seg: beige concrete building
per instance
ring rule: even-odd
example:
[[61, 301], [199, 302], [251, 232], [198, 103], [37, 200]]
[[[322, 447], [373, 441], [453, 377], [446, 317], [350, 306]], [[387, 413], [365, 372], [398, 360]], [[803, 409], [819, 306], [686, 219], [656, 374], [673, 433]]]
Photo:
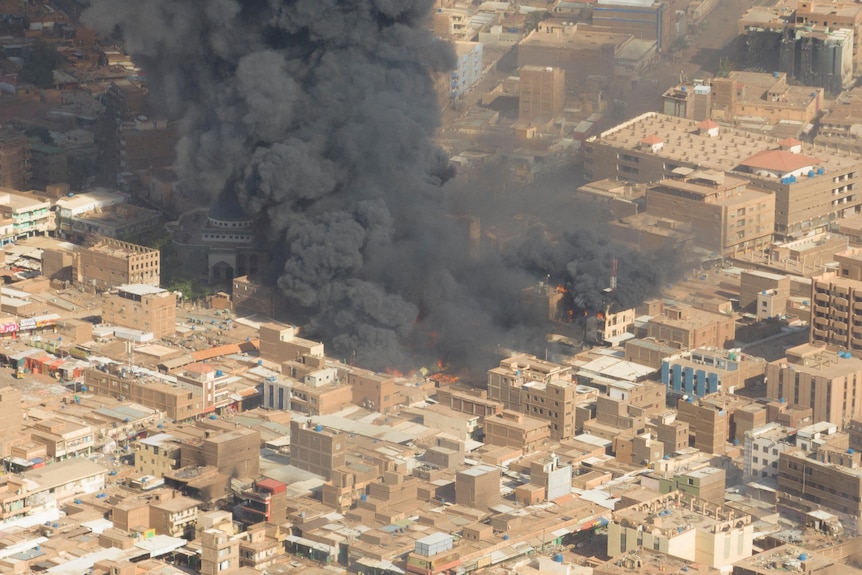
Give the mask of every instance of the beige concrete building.
[[24, 133], [4, 129], [0, 134], [0, 187], [22, 190], [28, 188], [31, 174], [30, 157], [30, 143]]
[[135, 452], [134, 467], [139, 474], [160, 477], [179, 469], [181, 460], [180, 456], [181, 445], [174, 437], [166, 433], [160, 433], [149, 437], [138, 440], [135, 444]]
[[519, 109], [519, 121], [528, 122], [539, 119], [549, 120], [561, 114], [565, 105], [565, 71], [560, 68], [527, 65], [520, 68]]
[[137, 245], [110, 238], [100, 238], [95, 244], [77, 253], [77, 282], [85, 286], [94, 288], [100, 291], [105, 291], [124, 284], [142, 284], [158, 287], [160, 283], [160, 250]]
[[832, 351], [822, 345], [805, 344], [787, 350], [785, 358], [767, 364], [767, 397], [813, 409], [813, 422], [827, 421], [844, 428], [852, 418], [862, 416], [862, 359], [847, 357], [845, 353]]
[[115, 292], [108, 293], [103, 296], [102, 318], [104, 323], [139, 330], [148, 333], [152, 333], [156, 339], [176, 333], [176, 295], [172, 292], [145, 284], [127, 284], [118, 286]]
[[751, 180], [748, 187], [775, 195], [775, 232], [781, 236], [800, 236], [811, 231], [824, 231], [830, 222], [862, 211], [862, 196], [854, 192], [862, 176], [862, 157], [848, 152], [839, 154], [793, 140], [778, 140], [770, 137], [728, 128], [699, 128], [694, 121], [652, 113], [646, 113], [587, 140], [585, 144], [585, 171], [588, 179], [614, 178], [646, 183], [672, 178], [682, 170], [707, 169], [731, 173], [735, 176]]
[[218, 529], [207, 529], [202, 532], [201, 541], [201, 561], [200, 574], [205, 575], [216, 575], [223, 572], [238, 569], [240, 565], [240, 559], [239, 554], [240, 542], [239, 538], [235, 538]]
[[551, 426], [551, 437], [556, 440], [571, 438], [576, 434], [575, 417], [575, 408], [578, 393], [577, 386], [572, 382], [571, 367], [541, 360], [532, 355], [520, 354], [501, 361], [499, 366], [488, 371], [488, 398], [502, 403], [506, 409], [519, 412], [550, 422]]
[[812, 278], [812, 316], [810, 332], [810, 341], [833, 345], [848, 350], [862, 350], [862, 281], [839, 277], [833, 271], [819, 276]]
[[798, 126], [793, 132], [800, 132], [805, 125], [813, 121], [821, 110], [825, 96], [823, 87], [789, 85], [785, 72], [776, 74], [740, 71], [731, 71], [726, 78], [713, 78], [710, 82], [712, 93], [712, 103], [711, 118], [723, 122], [738, 124], [775, 126], [783, 122]]
[[499, 467], [487, 465], [479, 465], [457, 473], [455, 482], [456, 504], [484, 510], [495, 504], [500, 497], [500, 486], [501, 472]]
[[738, 253], [759, 250], [770, 245], [775, 223], [775, 196], [770, 193], [751, 189], [747, 179], [726, 175], [722, 172], [705, 170], [696, 171], [679, 178], [662, 180], [647, 189], [647, 212], [678, 221], [690, 222], [695, 236], [695, 245], [725, 257], [733, 256]]
[[608, 527], [608, 555], [614, 557], [643, 548], [652, 549], [715, 569], [729, 569], [736, 561], [752, 555], [754, 530], [751, 517], [713, 506], [706, 501], [692, 498], [687, 503], [680, 500], [680, 493], [674, 492], [634, 506], [615, 511]]
[[484, 425], [484, 440], [486, 444], [520, 449], [525, 453], [532, 453], [543, 449], [549, 444], [551, 435], [549, 421], [526, 416], [524, 414], [508, 410], [504, 410], [501, 414], [485, 418]]
[[107, 364], [104, 369], [89, 368], [85, 371], [84, 380], [90, 393], [127, 400], [154, 409], [164, 412], [169, 419], [180, 422], [203, 414], [203, 401], [200, 390], [187, 385], [178, 385], [177, 379], [172, 376], [140, 369], [127, 369], [123, 364]]
[[260, 343], [260, 357], [265, 360], [281, 364], [288, 361], [297, 361], [304, 362], [311, 358], [324, 358], [324, 347], [322, 343], [304, 339], [298, 336], [299, 328], [295, 326], [274, 322], [260, 325], [259, 329]]
[[684, 350], [707, 346], [723, 348], [731, 344], [735, 339], [735, 320], [733, 316], [718, 314], [694, 308], [684, 304], [664, 305], [662, 314], [651, 317], [647, 324], [647, 337], [672, 345]]
[[299, 468], [321, 476], [327, 480], [331, 479], [333, 470], [344, 465], [347, 452], [347, 446], [346, 435], [319, 425], [315, 426], [292, 420], [290, 437], [291, 445], [291, 464]]

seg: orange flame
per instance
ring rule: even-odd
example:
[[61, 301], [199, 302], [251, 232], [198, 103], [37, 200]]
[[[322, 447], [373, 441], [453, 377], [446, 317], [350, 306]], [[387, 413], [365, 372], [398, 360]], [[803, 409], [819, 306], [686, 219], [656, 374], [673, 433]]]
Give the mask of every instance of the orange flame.
[[601, 320], [605, 319], [605, 317], [603, 313], [601, 312], [597, 312], [595, 317]]
[[392, 368], [386, 368], [385, 371], [386, 374], [396, 377], [404, 377], [404, 373], [396, 369]]
[[562, 284], [558, 284], [556, 287], [557, 294], [558, 293], [564, 293], [562, 294], [568, 293], [568, 291]]

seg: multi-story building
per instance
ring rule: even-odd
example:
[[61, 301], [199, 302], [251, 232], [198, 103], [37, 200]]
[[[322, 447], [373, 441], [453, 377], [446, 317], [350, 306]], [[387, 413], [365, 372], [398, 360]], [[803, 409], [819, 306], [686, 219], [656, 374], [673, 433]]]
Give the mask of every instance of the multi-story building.
[[592, 26], [598, 30], [605, 30], [610, 32], [631, 34], [637, 38], [655, 41], [660, 50], [668, 50], [675, 37], [673, 22], [673, 15], [674, 11], [667, 2], [659, 1], [648, 2], [633, 0], [622, 2], [618, 0], [598, 0], [592, 6]]
[[515, 356], [501, 360], [499, 366], [488, 371], [488, 398], [503, 403], [505, 409], [521, 412], [531, 417], [545, 420], [551, 423], [551, 435], [555, 440], [574, 437], [575, 431], [575, 406], [578, 387], [572, 382], [571, 367], [541, 360], [532, 355], [520, 354]]
[[550, 443], [550, 425], [548, 421], [527, 416], [521, 413], [505, 410], [501, 413], [492, 417], [486, 417], [484, 421], [484, 442], [489, 445], [509, 447], [521, 450], [525, 453], [532, 453], [542, 449]]
[[836, 434], [834, 426], [828, 430], [814, 431], [815, 426], [799, 430], [797, 437], [797, 448], [779, 452], [778, 494], [778, 510], [801, 517], [808, 512], [821, 508], [837, 514], [845, 525], [850, 527], [855, 531], [859, 531], [862, 512], [862, 476], [860, 469], [862, 453], [847, 449], [848, 440], [846, 434]]
[[276, 313], [277, 292], [274, 286], [257, 278], [253, 278], [246, 275], [232, 279], [232, 287], [231, 294], [233, 309], [237, 315], [246, 315], [259, 314], [265, 317], [273, 317]]
[[259, 327], [260, 345], [260, 358], [280, 364], [289, 361], [297, 361], [304, 362], [311, 358], [324, 358], [324, 347], [322, 343], [304, 339], [298, 336], [299, 327], [274, 322], [263, 324]]
[[284, 552], [281, 543], [274, 537], [267, 537], [266, 524], [261, 524], [249, 526], [239, 544], [239, 566], [244, 567], [251, 567], [261, 572], [275, 562], [277, 555]]
[[833, 345], [848, 350], [862, 350], [862, 281], [840, 277], [834, 271], [812, 278], [812, 290], [811, 297], [812, 307], [810, 335], [810, 341]]
[[454, 44], [456, 59], [456, 66], [450, 73], [450, 98], [458, 98], [470, 89], [480, 80], [483, 70], [483, 44], [479, 42], [457, 41]]
[[500, 495], [500, 486], [501, 472], [499, 467], [488, 465], [479, 465], [456, 473], [455, 487], [456, 503], [477, 509], [485, 510], [496, 503]]
[[190, 539], [194, 536], [196, 522], [200, 507], [201, 501], [180, 495], [174, 495], [172, 491], [171, 496], [157, 495], [155, 501], [151, 501], [149, 506], [150, 516], [150, 526], [155, 529], [157, 534]]
[[700, 347], [687, 352], [667, 357], [661, 361], [661, 378], [669, 395], [702, 397], [717, 392], [733, 393], [746, 387], [763, 381], [767, 363], [761, 358], [744, 354], [738, 351], [719, 349], [712, 347]]
[[3, 129], [0, 133], [0, 187], [22, 190], [28, 189], [31, 175], [30, 156], [30, 144], [28, 138], [22, 133]]
[[647, 213], [682, 222], [690, 222], [695, 235], [695, 245], [715, 253], [722, 257], [729, 257], [742, 252], [761, 251], [770, 245], [775, 223], [775, 196], [771, 193], [750, 189], [748, 180], [709, 170], [693, 172], [681, 178], [665, 179], [647, 189]]
[[109, 238], [100, 238], [96, 243], [77, 253], [78, 258], [77, 281], [82, 285], [103, 291], [127, 284], [142, 284], [156, 287], [160, 286], [160, 250]]
[[112, 363], [87, 369], [84, 373], [84, 381], [90, 393], [127, 400], [165, 413], [170, 420], [182, 421], [196, 417], [203, 413], [203, 402], [200, 388], [182, 384], [173, 376], [136, 367]]
[[746, 483], [763, 479], [770, 478], [777, 481], [778, 477], [779, 457], [782, 452], [794, 448], [790, 440], [791, 436], [795, 430], [773, 422], [745, 432], [743, 456], [743, 478]]
[[727, 446], [729, 428], [727, 411], [714, 403], [690, 397], [686, 400], [679, 399], [677, 406], [678, 412], [677, 420], [689, 424], [689, 434], [694, 437], [694, 447], [705, 453], [718, 454], [724, 454]]
[[12, 240], [47, 234], [55, 229], [55, 215], [48, 200], [29, 194], [19, 193], [12, 189], [0, 188], [0, 217], [4, 220], [11, 220], [12, 225], [11, 230], [6, 230], [5, 239]]
[[663, 313], [650, 318], [647, 324], [647, 337], [675, 346], [683, 350], [687, 350], [702, 347], [714, 347], [723, 348], [735, 340], [735, 320], [732, 316], [719, 314], [699, 309], [683, 304], [663, 305]]
[[240, 544], [239, 538], [233, 537], [218, 529], [205, 529], [201, 535], [201, 561], [200, 574], [205, 575], [216, 575], [226, 571], [238, 569], [240, 562], [239, 552]]
[[738, 71], [731, 71], [726, 78], [715, 78], [710, 81], [712, 96], [711, 118], [726, 123], [745, 121], [750, 124], [755, 117], [766, 126], [773, 126], [786, 124], [799, 125], [797, 131], [801, 131], [805, 124], [812, 122], [821, 110], [825, 96], [823, 87], [789, 85], [786, 73], [765, 73]]
[[252, 525], [263, 522], [281, 524], [287, 519], [287, 493], [285, 484], [274, 479], [266, 478], [255, 481], [251, 489], [243, 491], [242, 496], [244, 502], [240, 507], [241, 521], [247, 525]]
[[519, 107], [519, 120], [527, 122], [540, 119], [549, 120], [560, 114], [565, 106], [566, 87], [565, 82], [565, 70], [556, 67], [527, 65], [520, 67]]
[[394, 407], [400, 403], [401, 398], [395, 384], [395, 378], [389, 375], [378, 374], [370, 371], [354, 368], [347, 374], [347, 383], [351, 386], [352, 396], [352, 403], [362, 406], [367, 409], [381, 413], [389, 413]]
[[680, 84], [667, 89], [662, 97], [663, 103], [662, 112], [667, 115], [702, 122], [710, 120], [712, 105], [712, 87], [707, 84], [690, 85]]
[[135, 441], [134, 466], [139, 474], [160, 477], [177, 470], [180, 466], [181, 445], [174, 436], [166, 433], [161, 433]]
[[862, 174], [862, 158], [855, 154], [847, 153], [837, 156], [818, 147], [728, 128], [714, 128], [700, 129], [694, 121], [652, 113], [646, 113], [587, 140], [585, 147], [585, 169], [588, 179], [616, 178], [645, 183], [672, 178], [679, 168], [695, 170], [709, 169], [725, 172], [750, 180], [748, 187], [775, 194], [775, 232], [782, 236], [800, 236], [811, 231], [824, 231], [831, 221], [862, 211], [862, 195], [855, 193]]
[[862, 360], [851, 356], [848, 352], [831, 351], [822, 345], [804, 344], [785, 351], [786, 357], [768, 364], [766, 372], [767, 380], [766, 396], [770, 398], [813, 409], [813, 422], [830, 422], [842, 428], [852, 419], [862, 415]]
[[259, 431], [247, 428], [238, 427], [225, 432], [207, 431], [203, 438], [192, 438], [182, 441], [181, 452], [181, 467], [194, 466], [210, 466], [215, 468], [221, 473], [230, 477], [255, 478], [259, 475], [260, 469], [259, 465], [261, 441]]
[[752, 554], [754, 529], [750, 516], [742, 514], [692, 498], [686, 503], [682, 503], [679, 492], [673, 492], [636, 506], [624, 508], [613, 513], [613, 520], [608, 525], [608, 555], [613, 557], [643, 548], [655, 550], [676, 557], [701, 564], [713, 569], [729, 569], [735, 562]]
[[347, 452], [347, 436], [334, 430], [327, 429], [320, 425], [312, 426], [292, 419], [290, 436], [291, 446], [291, 464], [299, 468], [321, 476], [327, 480], [331, 479], [333, 470], [344, 465]]
[[40, 421], [30, 428], [30, 433], [34, 440], [46, 445], [48, 456], [56, 460], [67, 459], [71, 457], [86, 456], [92, 452], [95, 446], [95, 432], [90, 426], [63, 418], [58, 416]]
[[139, 330], [151, 334], [156, 338], [174, 334], [176, 330], [176, 294], [160, 288], [145, 284], [124, 284], [116, 287], [116, 290], [103, 295], [102, 319], [105, 323]]
[[22, 519], [29, 515], [37, 515], [45, 511], [59, 510], [62, 505], [80, 495], [94, 493], [105, 488], [107, 473], [105, 468], [87, 459], [76, 458], [16, 474], [9, 474], [7, 483], [0, 487], [0, 524]]

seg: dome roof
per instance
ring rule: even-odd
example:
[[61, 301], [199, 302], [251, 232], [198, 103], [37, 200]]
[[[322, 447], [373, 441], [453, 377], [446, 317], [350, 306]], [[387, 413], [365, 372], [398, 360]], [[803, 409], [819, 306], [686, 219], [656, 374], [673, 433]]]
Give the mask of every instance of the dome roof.
[[208, 215], [210, 219], [221, 221], [247, 221], [251, 219], [246, 213], [240, 204], [235, 191], [230, 187], [223, 191], [217, 199], [211, 206]]

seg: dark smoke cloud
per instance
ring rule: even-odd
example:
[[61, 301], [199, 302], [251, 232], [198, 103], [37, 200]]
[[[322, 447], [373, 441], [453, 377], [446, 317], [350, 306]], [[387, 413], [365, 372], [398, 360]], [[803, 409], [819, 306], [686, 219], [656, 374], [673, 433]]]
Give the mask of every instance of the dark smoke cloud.
[[[149, 83], [166, 114], [182, 121], [176, 164], [182, 178], [215, 199], [226, 190], [236, 193], [245, 210], [260, 217], [285, 258], [276, 283], [288, 302], [292, 321], [303, 321], [312, 335], [326, 339], [333, 354], [371, 366], [414, 365], [435, 356], [463, 364], [495, 343], [520, 347], [539, 332], [526, 326], [518, 305], [520, 288], [550, 273], [578, 289], [581, 306], [596, 307], [599, 290], [607, 285], [611, 249], [590, 231], [574, 231], [552, 238], [536, 233], [478, 261], [470, 257], [463, 226], [447, 215], [452, 205], [475, 203], [476, 211], [494, 219], [498, 199], [480, 190], [442, 186], [454, 175], [447, 158], [430, 140], [439, 124], [439, 108], [431, 74], [448, 70], [455, 61], [450, 47], [432, 37], [427, 27], [432, 0], [146, 0], [92, 0], [84, 19], [102, 33], [121, 33], [126, 48], [147, 72]], [[632, 257], [619, 267], [642, 269], [641, 284], [631, 292], [633, 302], [657, 276], [645, 269], [649, 264]], [[573, 216], [560, 229], [579, 226]]]

